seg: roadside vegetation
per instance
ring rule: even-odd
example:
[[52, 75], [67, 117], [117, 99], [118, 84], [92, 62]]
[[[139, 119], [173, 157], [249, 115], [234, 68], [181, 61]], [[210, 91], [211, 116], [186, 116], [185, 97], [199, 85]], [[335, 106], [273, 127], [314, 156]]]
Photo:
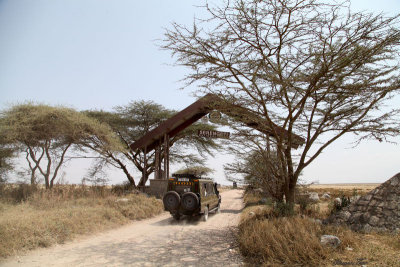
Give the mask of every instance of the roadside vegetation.
[[[248, 192], [244, 194], [245, 208], [242, 213], [241, 220], [239, 226], [238, 240], [240, 250], [250, 265], [276, 266], [357, 266], [365, 265], [372, 266], [400, 266], [400, 258], [398, 254], [400, 247], [400, 234], [395, 235], [384, 233], [357, 233], [343, 226], [324, 225], [317, 219], [322, 219], [329, 215], [333, 200], [328, 200], [315, 204], [307, 203], [305, 210], [301, 209], [299, 204], [295, 205], [293, 215], [282, 214], [282, 206], [274, 204], [271, 200], [266, 200], [262, 195], [256, 192]], [[322, 235], [335, 235], [341, 240], [340, 246], [336, 248], [329, 247], [321, 245], [320, 239]], [[350, 189], [343, 194], [351, 194]], [[343, 192], [337, 192], [338, 196]]]
[[36, 186], [22, 185], [0, 185], [0, 258], [3, 258], [40, 247], [48, 247], [56, 243], [61, 244], [79, 235], [90, 234], [125, 224], [133, 220], [141, 220], [163, 212], [162, 201], [135, 191], [126, 194], [121, 186], [112, 187], [100, 186], [70, 185], [54, 185], [51, 191]]

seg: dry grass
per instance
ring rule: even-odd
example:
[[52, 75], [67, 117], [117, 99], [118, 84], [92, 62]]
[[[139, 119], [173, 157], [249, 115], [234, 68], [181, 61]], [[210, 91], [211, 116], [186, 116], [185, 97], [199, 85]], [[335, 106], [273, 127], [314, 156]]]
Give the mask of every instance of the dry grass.
[[[244, 211], [241, 222], [239, 226], [239, 234], [238, 238], [241, 252], [246, 258], [249, 264], [271, 266], [320, 266], [328, 264], [333, 249], [327, 247], [323, 247], [320, 243], [320, 236], [324, 234], [333, 234], [338, 236], [342, 241], [342, 247], [338, 250], [343, 251], [345, 247], [350, 246], [355, 247], [355, 241], [351, 231], [344, 227], [336, 228], [329, 228], [313, 221], [307, 217], [294, 216], [290, 217], [277, 217], [271, 216], [271, 208], [251, 206]], [[252, 216], [248, 215], [252, 210], [256, 214]]]
[[73, 238], [78, 235], [92, 233], [118, 226], [127, 223], [131, 220], [147, 218], [160, 213], [163, 209], [161, 201], [146, 196], [142, 194], [133, 194], [124, 196], [125, 201], [118, 201], [119, 197], [111, 193], [111, 189], [103, 188], [94, 189], [89, 187], [60, 186], [51, 192], [43, 190], [36, 190], [24, 201], [17, 203], [8, 198], [0, 200], [0, 257], [6, 257], [21, 252], [39, 247], [47, 247], [56, 243], [62, 243]]
[[[244, 199], [253, 205], [248, 205], [242, 212], [238, 238], [240, 249], [250, 265], [279, 266], [359, 266], [363, 265], [372, 266], [400, 266], [400, 236], [387, 233], [374, 233], [366, 234], [354, 232], [343, 226], [339, 227], [319, 224], [309, 216], [299, 215], [288, 217], [276, 217], [272, 206], [262, 205], [256, 205], [258, 196], [248, 195]], [[325, 234], [338, 236], [343, 243], [336, 249], [320, 246], [320, 237]], [[312, 217], [322, 217], [326, 215], [325, 209], [319, 208], [315, 212], [319, 210], [320, 214]], [[328, 205], [324, 201], [321, 205]], [[297, 214], [300, 211], [296, 207]]]
[[255, 193], [245, 193], [243, 197], [244, 202], [246, 207], [257, 205], [259, 205], [262, 198], [263, 197], [259, 194]]

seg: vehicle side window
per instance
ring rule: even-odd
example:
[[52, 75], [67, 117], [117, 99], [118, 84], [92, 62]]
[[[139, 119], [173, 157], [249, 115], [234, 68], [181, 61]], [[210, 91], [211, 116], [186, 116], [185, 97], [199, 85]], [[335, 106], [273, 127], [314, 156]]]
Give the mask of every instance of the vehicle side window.
[[207, 194], [212, 195], [216, 194], [215, 193], [212, 185], [210, 184], [208, 184], [207, 187]]

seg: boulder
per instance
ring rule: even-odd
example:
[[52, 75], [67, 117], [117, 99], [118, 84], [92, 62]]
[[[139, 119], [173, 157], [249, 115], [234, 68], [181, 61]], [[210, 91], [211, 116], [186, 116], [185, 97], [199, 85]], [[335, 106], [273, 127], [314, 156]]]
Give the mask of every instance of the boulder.
[[321, 220], [319, 219], [310, 218], [310, 221], [313, 223], [322, 225], [323, 224]]
[[310, 192], [309, 195], [309, 199], [314, 202], [318, 202], [319, 200], [319, 198], [318, 193], [314, 192]]
[[335, 198], [334, 201], [334, 205], [337, 206], [341, 206], [342, 202], [341, 198]]
[[262, 194], [264, 192], [262, 188], [258, 188], [254, 190], [254, 192]]
[[330, 199], [331, 197], [328, 193], [324, 193], [321, 197], [323, 199]]
[[322, 235], [320, 241], [322, 245], [326, 246], [330, 246], [334, 248], [337, 248], [341, 243], [340, 239], [338, 237], [331, 235]]
[[351, 213], [350, 212], [345, 210], [346, 211], [343, 211], [339, 214], [340, 218], [342, 221], [343, 222], [347, 221], [350, 217], [351, 215]]
[[129, 199], [125, 198], [120, 198], [122, 199], [118, 199], [114, 202], [121, 202], [125, 203], [129, 201]]

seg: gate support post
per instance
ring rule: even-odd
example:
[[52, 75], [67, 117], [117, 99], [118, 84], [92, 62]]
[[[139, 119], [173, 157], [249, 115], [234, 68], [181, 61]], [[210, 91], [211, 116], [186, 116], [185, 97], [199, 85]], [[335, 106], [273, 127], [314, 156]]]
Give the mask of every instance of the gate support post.
[[160, 147], [158, 146], [156, 146], [155, 151], [155, 162], [154, 175], [154, 179], [160, 179]]
[[169, 175], [169, 137], [166, 133], [164, 136], [164, 175], [163, 179], [168, 179]]
[[144, 183], [143, 185], [144, 187], [147, 181], [145, 180], [147, 176], [147, 145], [144, 149], [144, 154], [143, 158], [144, 162], [144, 167], [142, 173]]

